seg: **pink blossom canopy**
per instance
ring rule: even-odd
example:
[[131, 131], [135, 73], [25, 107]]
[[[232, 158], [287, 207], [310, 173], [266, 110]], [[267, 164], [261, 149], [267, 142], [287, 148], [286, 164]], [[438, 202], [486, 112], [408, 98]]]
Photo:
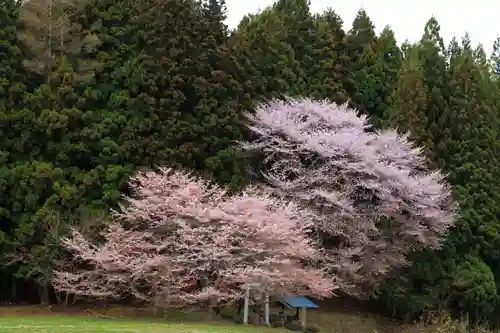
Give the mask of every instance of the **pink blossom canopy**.
[[311, 209], [316, 213], [315, 222], [318, 239], [326, 251], [325, 261], [330, 271], [336, 275], [336, 281], [344, 281], [346, 289], [350, 285], [373, 285], [390, 269], [405, 263], [405, 254], [416, 248], [426, 247], [437, 248], [450, 226], [454, 223], [456, 207], [452, 199], [450, 189], [441, 172], [428, 170], [420, 148], [413, 146], [407, 139], [408, 135], [401, 136], [394, 130], [372, 131], [365, 116], [360, 116], [346, 105], [336, 105], [327, 101], [299, 100], [289, 99], [285, 101], [276, 100], [260, 105], [253, 114], [248, 115], [250, 130], [257, 135], [256, 141], [240, 144], [244, 150], [259, 152], [264, 155], [264, 180], [279, 197], [288, 199]]
[[243, 285], [259, 282], [273, 294], [301, 294], [323, 297], [331, 295], [334, 288], [332, 281], [324, 276], [324, 270], [304, 266], [309, 261], [318, 260], [319, 254], [307, 234], [312, 225], [310, 214], [297, 206], [252, 187], [237, 195], [231, 197], [221, 188], [207, 183], [185, 172], [162, 168], [158, 173], [152, 171], [138, 174], [131, 182], [135, 191], [135, 198], [127, 198], [115, 220], [103, 234], [105, 242], [99, 245], [88, 242], [78, 231], [63, 243], [73, 253], [75, 264], [71, 269], [60, 269], [53, 283], [57, 290], [85, 296], [118, 298], [130, 296], [158, 306], [182, 306], [188, 304], [216, 304], [241, 298]]

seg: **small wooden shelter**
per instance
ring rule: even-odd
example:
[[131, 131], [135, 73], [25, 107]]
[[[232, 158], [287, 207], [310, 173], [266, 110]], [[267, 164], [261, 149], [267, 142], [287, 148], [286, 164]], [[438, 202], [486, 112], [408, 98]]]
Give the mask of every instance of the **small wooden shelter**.
[[288, 296], [279, 301], [282, 306], [282, 313], [284, 316], [285, 308], [292, 309], [296, 309], [296, 314], [295, 318], [300, 319], [301, 325], [304, 329], [307, 325], [307, 309], [315, 309], [320, 307], [315, 304], [309, 299], [303, 296]]
[[[283, 324], [289, 320], [300, 320], [301, 326], [306, 329], [307, 323], [307, 309], [312, 309], [319, 308], [319, 306], [315, 304], [309, 299], [303, 296], [287, 296], [277, 301], [281, 306], [280, 314]], [[251, 296], [251, 291], [257, 294], [263, 303], [264, 309], [264, 313], [263, 324], [270, 326], [270, 298], [267, 289], [259, 283], [254, 283], [243, 286], [245, 293], [243, 307], [243, 324], [248, 324], [249, 314], [249, 308]], [[296, 315], [287, 319], [285, 316], [285, 308], [290, 309], [296, 309]]]

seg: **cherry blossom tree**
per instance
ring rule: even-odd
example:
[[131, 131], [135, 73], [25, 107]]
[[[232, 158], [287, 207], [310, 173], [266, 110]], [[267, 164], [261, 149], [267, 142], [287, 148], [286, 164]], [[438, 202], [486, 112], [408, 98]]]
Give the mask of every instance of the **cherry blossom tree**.
[[62, 244], [73, 254], [71, 264], [64, 266], [56, 273], [53, 283], [56, 290], [77, 295], [120, 299], [128, 296], [147, 302], [157, 307], [182, 306], [189, 304], [205, 304], [212, 306], [225, 302], [231, 302], [243, 296], [243, 286], [259, 282], [272, 294], [286, 294], [290, 293], [324, 297], [331, 295], [335, 286], [322, 269], [311, 268], [307, 264], [318, 260], [320, 255], [308, 235], [313, 225], [312, 215], [297, 205], [272, 196], [263, 189], [251, 187], [238, 195], [230, 196], [220, 187], [212, 185], [185, 172], [162, 168], [158, 173], [152, 171], [140, 173], [130, 181], [136, 195], [127, 198], [119, 211], [114, 213], [114, 221], [103, 234], [104, 242], [98, 243], [87, 241], [81, 233], [74, 231], [72, 237], [64, 240]]
[[258, 138], [254, 141], [240, 144], [243, 150], [263, 154], [263, 181], [273, 189], [275, 195], [310, 208], [315, 214], [314, 221], [315, 231], [312, 235], [325, 251], [324, 264], [344, 290], [351, 293], [372, 291], [383, 276], [393, 269], [406, 264], [406, 253], [425, 247], [438, 248], [447, 231], [454, 223], [456, 206], [452, 199], [450, 189], [441, 172], [428, 170], [420, 148], [414, 146], [407, 140], [408, 136], [399, 136], [395, 130], [374, 131], [368, 124], [365, 116], [360, 116], [346, 105], [335, 105], [327, 101], [299, 100], [288, 99], [284, 101], [276, 100], [261, 105], [253, 113], [248, 115], [250, 129]]

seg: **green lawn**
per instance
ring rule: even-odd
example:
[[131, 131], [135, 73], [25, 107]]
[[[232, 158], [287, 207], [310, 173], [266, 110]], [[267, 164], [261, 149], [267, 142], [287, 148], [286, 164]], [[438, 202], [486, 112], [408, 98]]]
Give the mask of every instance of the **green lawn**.
[[[0, 333], [151, 333], [292, 333], [292, 331], [283, 329], [275, 329], [259, 326], [235, 324], [206, 312], [175, 311], [171, 309], [166, 316], [153, 315], [150, 310], [132, 307], [112, 307], [84, 309], [80, 308], [65, 308], [33, 306], [16, 307], [0, 306]], [[332, 309], [324, 309], [330, 311], [312, 311], [308, 315], [308, 323], [319, 328], [321, 333], [446, 333], [459, 332], [457, 323], [446, 321], [440, 324], [431, 326], [413, 325], [406, 325], [362, 312], [352, 311], [340, 311]], [[479, 330], [474, 332], [487, 332]]]
[[135, 320], [109, 319], [88, 318], [81, 316], [74, 316], [53, 315], [49, 316], [27, 316], [5, 317], [0, 316], [0, 333], [110, 333], [114, 332], [125, 333], [267, 333], [282, 333], [287, 331], [276, 329], [270, 329], [262, 327], [252, 326], [234, 325], [219, 323], [175, 323], [155, 321]]
[[[289, 333], [293, 331], [282, 329], [273, 329], [261, 326], [235, 324], [207, 312], [196, 312], [173, 310], [169, 310], [166, 316], [156, 315], [149, 310], [144, 308], [111, 306], [92, 308], [45, 306], [0, 306], [0, 333], [110, 333], [114, 332], [125, 333]], [[308, 316], [308, 324], [315, 326], [323, 333], [400, 333], [403, 329], [396, 323], [390, 322], [366, 313], [347, 311], [337, 311], [333, 309], [323, 309], [329, 311], [309, 311]], [[258, 318], [250, 317], [251, 321]]]

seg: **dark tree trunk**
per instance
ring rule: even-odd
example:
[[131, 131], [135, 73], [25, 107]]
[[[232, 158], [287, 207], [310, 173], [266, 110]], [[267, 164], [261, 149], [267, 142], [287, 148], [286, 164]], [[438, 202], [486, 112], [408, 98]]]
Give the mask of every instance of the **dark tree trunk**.
[[39, 285], [39, 295], [40, 303], [44, 305], [48, 305], [50, 302], [50, 283], [45, 281], [43, 283]]

